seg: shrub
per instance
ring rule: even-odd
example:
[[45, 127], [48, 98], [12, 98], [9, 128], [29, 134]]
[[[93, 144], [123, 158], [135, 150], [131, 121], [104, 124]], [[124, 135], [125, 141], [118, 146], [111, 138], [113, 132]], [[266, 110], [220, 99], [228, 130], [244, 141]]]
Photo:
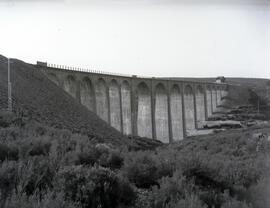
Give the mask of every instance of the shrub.
[[158, 185], [158, 177], [157, 173], [158, 169], [157, 164], [153, 157], [152, 157], [150, 152], [139, 152], [136, 154], [131, 154], [125, 161], [124, 172], [130, 181], [140, 188], [148, 188], [153, 185]]
[[16, 121], [16, 115], [12, 113], [7, 111], [1, 110], [0, 113], [0, 127], [7, 127], [11, 125], [14, 121], [15, 119]]
[[184, 199], [181, 199], [177, 201], [173, 201], [169, 203], [169, 204], [164, 207], [166, 208], [179, 208], [183, 207], [184, 208], [207, 208], [207, 206], [201, 201], [197, 195], [193, 194], [187, 194]]
[[53, 188], [53, 180], [58, 168], [58, 164], [57, 164], [53, 161], [50, 160], [50, 158], [40, 157], [34, 157], [29, 160], [20, 164], [18, 174], [20, 187], [24, 193], [28, 196], [38, 192], [41, 196], [43, 192], [45, 192]]
[[213, 189], [223, 190], [227, 188], [227, 184], [222, 181], [220, 177], [219, 172], [221, 169], [222, 164], [220, 160], [218, 159], [212, 159], [207, 156], [208, 155], [200, 154], [190, 154], [182, 157], [179, 161], [179, 168], [183, 171], [183, 175], [190, 179], [194, 179], [196, 185], [200, 187], [207, 187]]
[[159, 181], [160, 187], [157, 186], [153, 186], [147, 196], [142, 197], [142, 196], [139, 197], [140, 201], [137, 201], [136, 207], [159, 208], [176, 208], [180, 207], [191, 208], [207, 208], [206, 204], [200, 199], [198, 195], [199, 191], [192, 180], [189, 180], [179, 172], [176, 171], [172, 177], [164, 177]]
[[230, 198], [230, 199], [226, 201], [226, 202], [222, 204], [221, 208], [252, 208], [252, 206], [247, 204], [246, 202], [239, 201], [234, 198]]
[[129, 205], [133, 204], [134, 200], [136, 199], [136, 195], [128, 181], [122, 177], [118, 176], [114, 173], [108, 169], [99, 167], [86, 168], [82, 166], [69, 166], [71, 167], [66, 167], [59, 172], [57, 183], [60, 183], [57, 185], [64, 193], [66, 198], [80, 203], [82, 207], [92, 208], [99, 207], [109, 207], [113, 208], [122, 205]]
[[8, 160], [18, 160], [18, 148], [14, 145], [9, 145], [2, 143], [0, 143], [0, 161], [3, 161], [7, 159]]
[[131, 182], [135, 184], [138, 188], [149, 188], [154, 185], [159, 185], [158, 183], [158, 179], [159, 179], [166, 176], [171, 176], [173, 173], [174, 168], [172, 163], [166, 158], [167, 159], [163, 159], [158, 155], [152, 153], [154, 152], [148, 151], [143, 151], [139, 152], [136, 152], [130, 153], [126, 156], [123, 169], [122, 169], [125, 174]]
[[188, 193], [196, 192], [195, 187], [192, 181], [188, 181], [180, 172], [175, 172], [172, 177], [163, 177], [159, 182], [159, 187], [157, 186], [152, 187], [152, 188], [147, 199], [149, 207], [154, 208], [174, 207], [176, 203], [180, 200], [185, 199], [186, 195], [190, 194]]
[[7, 198], [12, 192], [16, 185], [17, 171], [17, 166], [16, 162], [6, 161], [0, 165], [0, 207], [3, 207], [3, 203], [4, 205]]
[[269, 176], [266, 178], [262, 178], [258, 183], [253, 185], [248, 189], [246, 198], [249, 199], [249, 200], [253, 206], [253, 207], [260, 208], [269, 208], [270, 206], [270, 200], [269, 196], [270, 190], [270, 181]]
[[104, 167], [110, 168], [113, 169], [120, 169], [123, 163], [124, 159], [121, 154], [119, 150], [113, 149], [108, 146], [104, 144], [99, 144], [95, 146], [88, 146], [81, 151], [77, 153], [77, 159], [74, 164], [81, 165], [79, 164], [85, 165], [89, 165], [93, 166], [95, 163]]
[[20, 157], [25, 158], [29, 156], [46, 156], [49, 154], [51, 146], [51, 141], [47, 138], [28, 138], [17, 142], [18, 147], [19, 145]]
[[265, 168], [265, 164], [257, 159], [253, 158], [233, 160], [221, 155], [215, 155], [215, 157], [212, 157], [211, 156], [200, 153], [195, 155], [190, 154], [182, 157], [180, 160], [179, 165], [183, 172], [183, 174], [189, 178], [194, 178], [197, 185], [204, 187], [208, 187], [217, 190], [223, 191], [227, 189], [233, 190], [235, 186], [243, 186], [247, 188], [258, 180]]
[[79, 206], [74, 203], [70, 201], [65, 201], [63, 193], [56, 193], [48, 192], [50, 193], [44, 194], [41, 199], [38, 195], [27, 196], [24, 194], [13, 194], [6, 203], [4, 207], [2, 208], [19, 208], [17, 207], [24, 208], [79, 208]]
[[122, 167], [124, 159], [119, 151], [120, 150], [110, 150], [109, 152], [101, 154], [100, 158], [99, 159], [99, 163], [101, 166], [110, 168], [114, 170], [115, 169], [120, 169]]
[[46, 134], [47, 132], [47, 131], [46, 127], [39, 125], [37, 125], [35, 129], [35, 132], [36, 136], [42, 136]]
[[97, 163], [99, 156], [99, 154], [97, 150], [93, 148], [89, 148], [86, 152], [85, 150], [82, 152], [77, 153], [77, 158], [75, 162], [76, 165], [89, 165], [93, 166], [96, 162]]
[[29, 151], [29, 155], [32, 156], [37, 156], [44, 155], [42, 156], [48, 155], [50, 150], [51, 144], [50, 142], [39, 140], [36, 141], [32, 143], [31, 142], [31, 146]]
[[214, 189], [208, 188], [203, 188], [203, 191], [201, 188], [198, 194], [199, 197], [201, 201], [202, 201], [209, 207], [220, 207], [224, 200], [223, 194], [219, 191]]

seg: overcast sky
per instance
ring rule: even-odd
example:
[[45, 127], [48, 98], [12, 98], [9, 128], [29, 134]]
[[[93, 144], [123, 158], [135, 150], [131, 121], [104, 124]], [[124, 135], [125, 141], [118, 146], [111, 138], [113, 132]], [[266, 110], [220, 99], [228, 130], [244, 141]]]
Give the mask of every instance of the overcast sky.
[[203, 77], [224, 75], [225, 76], [252, 77], [270, 78], [270, 3], [266, 0], [164, 0], [91, 0], [84, 1], [76, 0], [50, 0], [46, 1], [38, 0], [0, 0], [0, 54], [7, 56], [21, 59], [27, 62], [34, 63], [38, 60], [51, 63], [89, 68], [120, 73], [153, 76], [163, 76], [180, 77], [189, 76]]

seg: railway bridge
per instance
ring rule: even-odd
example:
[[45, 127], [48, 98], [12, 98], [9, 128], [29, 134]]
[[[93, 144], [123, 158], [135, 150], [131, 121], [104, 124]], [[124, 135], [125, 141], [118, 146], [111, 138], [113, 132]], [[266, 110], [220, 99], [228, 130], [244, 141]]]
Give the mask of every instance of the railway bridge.
[[126, 135], [133, 135], [157, 139], [165, 143], [168, 143], [181, 140], [188, 136], [197, 129], [202, 128], [202, 123], [206, 120], [216, 111], [218, 106], [222, 103], [223, 98], [227, 95], [228, 85], [223, 83], [215, 83], [184, 81], [150, 77], [143, 77], [104, 73], [97, 71], [60, 66], [39, 62], [36, 67], [40, 70], [52, 81], [67, 92], [71, 96], [110, 125], [121, 132]]

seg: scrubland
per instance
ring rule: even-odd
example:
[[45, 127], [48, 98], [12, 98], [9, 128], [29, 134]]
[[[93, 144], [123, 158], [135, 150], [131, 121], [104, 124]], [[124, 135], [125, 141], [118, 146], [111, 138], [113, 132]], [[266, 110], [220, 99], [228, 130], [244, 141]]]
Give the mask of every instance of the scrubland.
[[213, 135], [192, 138], [170, 145], [163, 145], [150, 150], [133, 150], [123, 146], [116, 146], [106, 142], [105, 137], [103, 143], [97, 142], [87, 136], [64, 129], [49, 127], [38, 122], [24, 119], [12, 114], [2, 112], [0, 118], [0, 192], [1, 196], [0, 207], [7, 208], [59, 208], [63, 207], [73, 208], [77, 207], [92, 208], [96, 207], [169, 208], [205, 208], [209, 207], [232, 208], [268, 208], [270, 204], [269, 194], [270, 190], [270, 142], [268, 136], [270, 132], [270, 127], [234, 130], [223, 132]]

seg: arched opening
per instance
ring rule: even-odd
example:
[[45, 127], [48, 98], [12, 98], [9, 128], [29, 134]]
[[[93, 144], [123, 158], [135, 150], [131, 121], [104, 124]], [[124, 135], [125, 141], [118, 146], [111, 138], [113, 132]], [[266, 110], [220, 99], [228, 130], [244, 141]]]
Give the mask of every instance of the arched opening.
[[178, 86], [176, 85], [174, 85], [171, 90], [171, 107], [172, 131], [172, 135], [173, 141], [177, 141], [182, 140], [184, 136], [183, 131], [183, 126], [182, 107], [182, 98], [180, 90]]
[[124, 81], [121, 86], [121, 90], [122, 104], [122, 110], [123, 128], [123, 133], [127, 135], [132, 134], [131, 114], [131, 91], [129, 83], [126, 81]]
[[220, 87], [219, 91], [220, 105], [224, 102], [223, 101], [222, 96], [223, 98], [222, 93], [223, 89]]
[[191, 132], [195, 130], [195, 116], [194, 103], [194, 99], [193, 90], [191, 86], [190, 85], [186, 85], [185, 87], [184, 94], [185, 118], [186, 130], [187, 135], [190, 135]]
[[212, 87], [212, 112], [216, 112], [217, 108], [217, 94], [216, 87]]
[[94, 111], [95, 110], [94, 89], [91, 80], [87, 77], [86, 77], [81, 81], [80, 88], [80, 94], [81, 104], [87, 107], [90, 111]]
[[209, 86], [207, 86], [206, 94], [207, 104], [207, 115], [209, 118], [212, 114], [212, 96], [211, 87]]
[[217, 87], [217, 105], [218, 107], [221, 103], [221, 98], [220, 89], [221, 88]]
[[224, 96], [224, 88], [222, 88], [221, 91], [221, 100]]
[[115, 128], [120, 131], [121, 131], [121, 122], [120, 105], [120, 94], [118, 85], [115, 79], [110, 82], [109, 89], [110, 109], [110, 122], [111, 126]]
[[228, 94], [228, 92], [226, 88], [223, 88], [222, 91], [222, 98], [225, 98]]
[[206, 119], [205, 118], [205, 102], [204, 91], [202, 86], [198, 85], [196, 89], [196, 95], [195, 93], [196, 99], [196, 110], [197, 120], [197, 124], [198, 128], [202, 128], [203, 127], [203, 123]]
[[105, 82], [101, 77], [97, 82], [95, 89], [96, 95], [96, 107], [97, 115], [102, 119], [107, 122], [109, 121], [108, 118], [108, 102], [106, 90], [106, 84]]
[[163, 84], [159, 84], [156, 86], [155, 95], [155, 117], [156, 131], [156, 135], [157, 139], [165, 143], [169, 143], [169, 133], [168, 114], [168, 101], [167, 94], [165, 88]]
[[150, 91], [148, 87], [145, 83], [140, 83], [138, 86], [138, 106], [137, 125], [138, 135], [144, 137], [152, 138], [152, 131], [151, 104], [151, 96]]
[[76, 92], [77, 90], [76, 81], [74, 77], [70, 75], [68, 75], [64, 81], [64, 85], [63, 86], [64, 90], [70, 94], [73, 98], [76, 98]]
[[56, 74], [52, 73], [48, 73], [50, 74], [47, 74], [48, 78], [57, 85], [60, 86], [60, 82]]

